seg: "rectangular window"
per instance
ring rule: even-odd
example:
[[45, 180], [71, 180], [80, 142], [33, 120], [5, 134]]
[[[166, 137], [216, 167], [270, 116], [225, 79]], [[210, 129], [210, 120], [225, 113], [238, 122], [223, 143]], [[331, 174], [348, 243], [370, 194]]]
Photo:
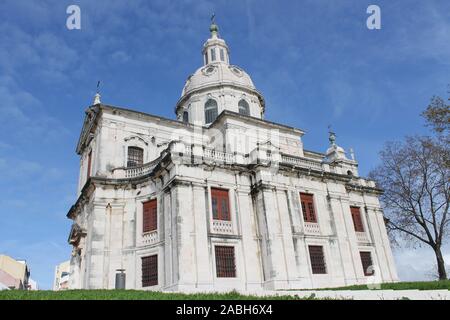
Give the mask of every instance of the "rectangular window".
[[209, 54], [205, 53], [205, 63], [207, 66], [208, 62], [208, 55]]
[[351, 213], [355, 231], [358, 232], [364, 232], [364, 227], [362, 221], [360, 210], [360, 208], [358, 207], [350, 207]]
[[301, 204], [303, 213], [303, 217], [305, 222], [311, 222], [315, 223], [317, 222], [315, 210], [314, 205], [313, 196], [312, 194], [300, 193]]
[[157, 255], [151, 255], [153, 256], [142, 257], [142, 287], [154, 286], [158, 284], [158, 260]]
[[143, 149], [142, 149], [138, 147], [128, 147], [128, 154], [127, 167], [135, 167], [143, 165]]
[[370, 276], [374, 274], [373, 266], [372, 262], [371, 253], [369, 252], [360, 252], [360, 255], [363, 269], [365, 277], [366, 276]]
[[92, 151], [90, 151], [88, 155], [87, 173], [87, 179], [89, 179], [91, 175], [91, 169], [92, 155]]
[[189, 122], [189, 113], [186, 111], [184, 111], [183, 114], [183, 122], [185, 122], [185, 123]]
[[231, 218], [229, 204], [229, 199], [228, 190], [221, 189], [215, 188], [211, 188], [211, 196], [212, 204], [213, 220], [220, 220], [231, 221]]
[[236, 277], [235, 255], [234, 251], [234, 247], [230, 246], [215, 246], [216, 270], [217, 277], [226, 278], [230, 278]]
[[155, 199], [143, 203], [143, 233], [149, 232], [157, 230], [157, 200]]
[[220, 49], [220, 57], [221, 61], [225, 62], [223, 61], [225, 61], [224, 53], [224, 49]]
[[311, 263], [312, 273], [315, 274], [327, 274], [325, 260], [322, 246], [309, 246], [309, 251]]
[[216, 53], [214, 48], [212, 48], [211, 51], [211, 61], [215, 61], [216, 59]]

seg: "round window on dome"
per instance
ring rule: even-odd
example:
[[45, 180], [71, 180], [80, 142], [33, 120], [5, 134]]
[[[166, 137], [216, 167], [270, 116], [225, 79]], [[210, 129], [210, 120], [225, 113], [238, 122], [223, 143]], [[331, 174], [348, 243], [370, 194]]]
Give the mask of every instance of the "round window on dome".
[[243, 75], [242, 70], [241, 70], [238, 68], [234, 66], [231, 66], [230, 69], [234, 74], [240, 77]]
[[209, 75], [213, 74], [216, 70], [217, 69], [213, 66], [208, 66], [210, 67], [207, 67], [204, 69], [202, 71], [204, 75]]

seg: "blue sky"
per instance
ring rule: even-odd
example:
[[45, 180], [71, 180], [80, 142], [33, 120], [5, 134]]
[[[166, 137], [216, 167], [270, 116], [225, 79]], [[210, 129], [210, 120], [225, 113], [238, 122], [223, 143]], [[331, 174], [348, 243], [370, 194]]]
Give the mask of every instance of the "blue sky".
[[[245, 68], [266, 100], [266, 119], [298, 127], [308, 131], [303, 140], [307, 149], [325, 152], [327, 146], [327, 127], [330, 123], [338, 136], [338, 143], [346, 148], [353, 147], [360, 165], [360, 173], [365, 176], [378, 162], [378, 153], [385, 141], [399, 139], [408, 134], [427, 134], [419, 115], [433, 95], [447, 96], [450, 70], [450, 1], [305, 0], [301, 1], [200, 0], [182, 1], [152, 0], [65, 1], [61, 0], [2, 0], [0, 4], [0, 253], [28, 260], [33, 276], [43, 288], [51, 288], [54, 265], [69, 258], [70, 250], [67, 240], [70, 222], [65, 215], [75, 201], [79, 162], [75, 148], [86, 108], [92, 101], [97, 81], [102, 80], [102, 102], [174, 118], [174, 108], [186, 78], [202, 64], [201, 46], [208, 36], [209, 16], [215, 11], [221, 34], [231, 48], [231, 62]], [[394, 250], [400, 275], [403, 280], [427, 279], [435, 260], [429, 248], [402, 248]], [[382, 30], [371, 31], [366, 28], [367, 6], [374, 3], [381, 7]], [[75, 3], [81, 7], [81, 30], [66, 29], [66, 7]], [[450, 262], [450, 249], [448, 245], [443, 252]]]

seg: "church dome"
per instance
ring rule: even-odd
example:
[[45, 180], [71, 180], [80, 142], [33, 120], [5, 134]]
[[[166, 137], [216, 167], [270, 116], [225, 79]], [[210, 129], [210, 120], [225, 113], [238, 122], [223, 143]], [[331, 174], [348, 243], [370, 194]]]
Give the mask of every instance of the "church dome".
[[209, 64], [197, 69], [195, 73], [189, 76], [182, 91], [182, 96], [198, 90], [218, 85], [227, 85], [252, 90], [256, 90], [256, 89], [249, 75], [244, 70], [237, 66], [219, 62]]
[[199, 68], [192, 74], [187, 79], [182, 91], [181, 96], [175, 108], [175, 112], [178, 120], [195, 124], [208, 125], [212, 123], [220, 113], [226, 110], [248, 116], [259, 118], [263, 118], [265, 106], [264, 98], [256, 89], [250, 76], [241, 68], [235, 65], [230, 64], [229, 52], [229, 48], [224, 39], [220, 38], [218, 33], [219, 29], [214, 20], [210, 27], [211, 36], [207, 39], [202, 48], [203, 66]]

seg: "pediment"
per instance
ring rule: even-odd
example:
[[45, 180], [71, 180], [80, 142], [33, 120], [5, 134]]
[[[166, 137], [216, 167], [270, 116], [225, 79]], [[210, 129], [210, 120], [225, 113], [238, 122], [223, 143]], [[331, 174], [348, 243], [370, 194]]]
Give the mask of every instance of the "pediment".
[[98, 105], [92, 106], [87, 109], [81, 133], [78, 142], [76, 150], [77, 154], [81, 154], [86, 146], [88, 145], [90, 141], [93, 137], [93, 133], [94, 133], [97, 121], [98, 115], [100, 113], [100, 109]]

